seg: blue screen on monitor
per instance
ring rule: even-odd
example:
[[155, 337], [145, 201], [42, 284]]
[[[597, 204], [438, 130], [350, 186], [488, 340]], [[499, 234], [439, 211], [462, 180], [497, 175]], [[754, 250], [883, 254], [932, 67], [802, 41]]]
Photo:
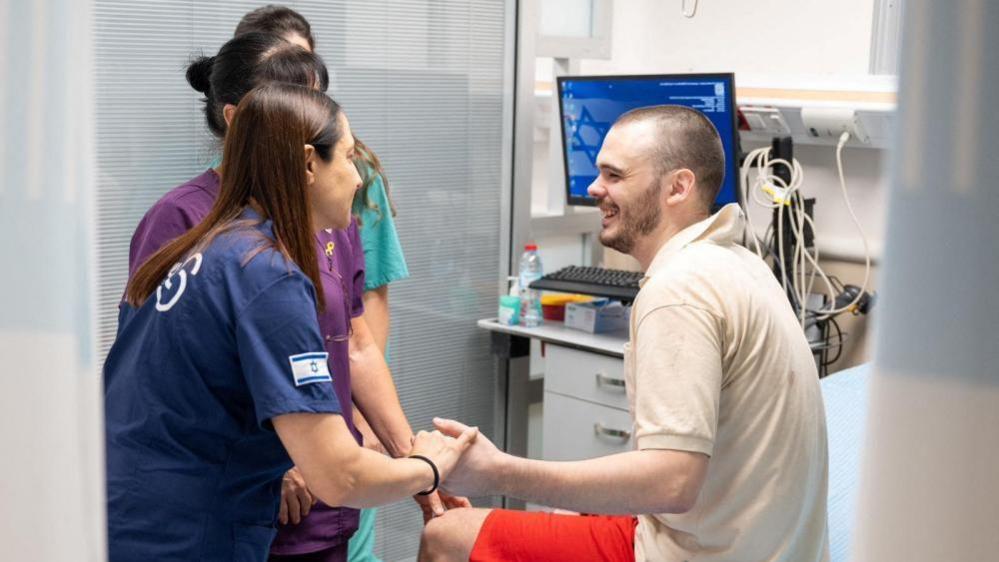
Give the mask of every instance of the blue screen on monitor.
[[687, 75], [560, 77], [558, 83], [568, 204], [594, 205], [595, 201], [587, 195], [587, 189], [598, 175], [596, 160], [605, 135], [617, 118], [628, 111], [641, 107], [668, 104], [682, 105], [702, 111], [716, 127], [721, 137], [726, 159], [725, 177], [716, 204], [721, 205], [737, 201], [737, 178], [736, 169], [737, 155], [736, 118], [734, 106], [734, 74]]

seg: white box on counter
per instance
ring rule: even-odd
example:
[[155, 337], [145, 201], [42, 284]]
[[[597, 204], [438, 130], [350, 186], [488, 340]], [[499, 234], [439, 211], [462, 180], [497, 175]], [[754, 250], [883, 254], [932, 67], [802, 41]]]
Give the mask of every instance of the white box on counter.
[[592, 333], [601, 333], [627, 330], [631, 307], [622, 305], [619, 301], [596, 300], [596, 301], [566, 304], [564, 326]]

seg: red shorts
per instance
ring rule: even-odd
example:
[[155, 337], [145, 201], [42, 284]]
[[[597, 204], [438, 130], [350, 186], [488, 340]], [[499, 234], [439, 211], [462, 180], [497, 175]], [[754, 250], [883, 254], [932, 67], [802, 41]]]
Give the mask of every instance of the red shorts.
[[541, 512], [528, 512], [504, 510], [494, 510], [487, 517], [477, 538], [470, 556], [470, 562], [634, 562], [634, 540], [637, 521], [634, 516], [606, 516], [566, 515]]

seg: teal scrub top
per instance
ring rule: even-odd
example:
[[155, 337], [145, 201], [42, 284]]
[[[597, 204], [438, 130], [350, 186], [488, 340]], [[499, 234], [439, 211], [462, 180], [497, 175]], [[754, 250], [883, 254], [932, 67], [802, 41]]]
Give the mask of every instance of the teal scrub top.
[[368, 189], [366, 197], [357, 197], [354, 202], [353, 212], [359, 219], [359, 227], [364, 253], [366, 273], [365, 291], [373, 290], [410, 276], [392, 214], [382, 175], [376, 174]]

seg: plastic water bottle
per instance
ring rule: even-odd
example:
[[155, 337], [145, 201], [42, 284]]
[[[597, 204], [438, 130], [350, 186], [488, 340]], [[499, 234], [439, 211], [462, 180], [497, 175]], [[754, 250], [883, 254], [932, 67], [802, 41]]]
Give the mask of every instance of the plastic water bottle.
[[543, 276], [543, 270], [536, 244], [527, 244], [519, 262], [519, 278], [521, 302], [522, 324], [526, 327], [535, 327], [541, 325], [543, 321], [541, 299], [541, 291], [529, 289], [530, 284]]

